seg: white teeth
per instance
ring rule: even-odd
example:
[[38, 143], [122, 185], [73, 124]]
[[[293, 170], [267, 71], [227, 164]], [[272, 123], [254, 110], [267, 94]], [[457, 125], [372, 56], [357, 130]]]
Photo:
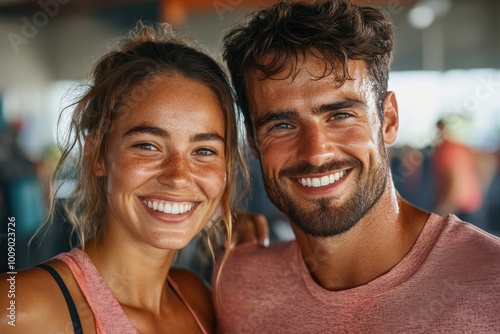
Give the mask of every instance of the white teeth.
[[345, 176], [347, 172], [345, 171], [341, 171], [343, 172], [338, 172], [333, 174], [322, 176], [324, 177], [318, 178], [304, 178], [298, 179], [299, 183], [303, 185], [303, 186], [312, 187], [317, 187], [326, 186], [332, 184], [340, 179], [344, 176]]
[[181, 214], [185, 213], [189, 211], [193, 208], [194, 204], [195, 203], [184, 203], [166, 202], [162, 202], [158, 203], [157, 201], [142, 201], [150, 208], [151, 208], [156, 211], [161, 211], [165, 213], [172, 214]]
[[321, 181], [321, 186], [324, 186], [330, 184], [329, 177], [330, 176], [323, 176], [322, 178], [321, 176], [320, 183]]
[[171, 213], [172, 211], [172, 205], [170, 203], [166, 203], [164, 207], [164, 212], [167, 213]]

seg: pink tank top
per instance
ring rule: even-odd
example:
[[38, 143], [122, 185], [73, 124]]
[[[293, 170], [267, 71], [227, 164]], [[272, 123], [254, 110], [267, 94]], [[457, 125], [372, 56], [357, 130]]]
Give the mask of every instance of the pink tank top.
[[[55, 257], [68, 265], [73, 275], [92, 311], [95, 319], [96, 330], [98, 334], [114, 333], [131, 334], [139, 334], [128, 318], [122, 308], [109, 289], [105, 282], [88, 256], [78, 248], [74, 248], [70, 252], [60, 254]], [[182, 295], [178, 287], [169, 276], [167, 281], [177, 295], [186, 306], [196, 321], [202, 333], [207, 333], [198, 317]]]

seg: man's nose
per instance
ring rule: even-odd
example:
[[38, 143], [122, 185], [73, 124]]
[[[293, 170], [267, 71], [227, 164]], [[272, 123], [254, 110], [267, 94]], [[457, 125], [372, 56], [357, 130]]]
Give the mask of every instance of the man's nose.
[[324, 128], [321, 124], [305, 125], [301, 130], [300, 138], [298, 144], [299, 145], [298, 158], [302, 161], [304, 161], [313, 166], [320, 166], [334, 157], [334, 154], [332, 138], [328, 134], [328, 130]]

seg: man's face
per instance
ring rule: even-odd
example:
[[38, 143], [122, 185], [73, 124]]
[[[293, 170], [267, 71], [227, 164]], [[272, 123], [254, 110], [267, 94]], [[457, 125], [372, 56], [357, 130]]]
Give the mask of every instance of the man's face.
[[[255, 130], [254, 153], [260, 161], [266, 190], [272, 202], [289, 217], [292, 222], [306, 234], [318, 237], [334, 236], [350, 229], [377, 203], [386, 188], [389, 172], [384, 142], [389, 143], [394, 141], [397, 130], [397, 109], [388, 119], [391, 124], [381, 124], [376, 105], [376, 96], [363, 61], [351, 61], [349, 68], [350, 79], [340, 86], [332, 74], [318, 80], [325, 68], [324, 62], [310, 56], [305, 59], [295, 76], [288, 76], [286, 69], [283, 75], [263, 80], [259, 72], [253, 70], [247, 80], [252, 123]], [[396, 104], [393, 95], [387, 102]]]

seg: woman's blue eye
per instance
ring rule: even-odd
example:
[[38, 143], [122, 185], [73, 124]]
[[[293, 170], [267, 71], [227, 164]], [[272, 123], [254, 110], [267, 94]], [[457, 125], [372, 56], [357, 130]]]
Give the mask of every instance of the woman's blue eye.
[[155, 151], [158, 150], [154, 145], [147, 143], [140, 143], [133, 146], [145, 150]]
[[214, 155], [215, 153], [215, 152], [209, 149], [204, 148], [196, 150], [196, 154], [199, 155]]

